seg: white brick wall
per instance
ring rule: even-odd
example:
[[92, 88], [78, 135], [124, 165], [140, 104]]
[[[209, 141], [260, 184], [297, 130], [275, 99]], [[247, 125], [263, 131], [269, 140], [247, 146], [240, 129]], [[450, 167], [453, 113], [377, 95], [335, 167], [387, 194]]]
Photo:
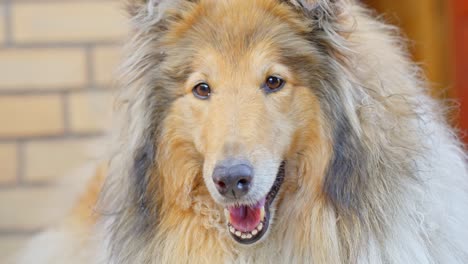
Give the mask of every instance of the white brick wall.
[[56, 221], [59, 215], [56, 196], [59, 191], [53, 183], [76, 168], [96, 158], [96, 149], [103, 149], [97, 142], [109, 127], [111, 104], [113, 75], [120, 59], [121, 42], [127, 31], [125, 13], [120, 5], [124, 1], [110, 0], [49, 0], [45, 1], [31, 0], [0, 0], [0, 264], [3, 256], [18, 248], [33, 234]]

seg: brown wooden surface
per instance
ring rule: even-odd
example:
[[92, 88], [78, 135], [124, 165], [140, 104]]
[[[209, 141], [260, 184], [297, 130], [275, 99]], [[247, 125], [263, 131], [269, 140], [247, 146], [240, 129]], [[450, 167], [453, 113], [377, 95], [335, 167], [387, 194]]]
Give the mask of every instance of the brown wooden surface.
[[[460, 128], [466, 133], [468, 130], [468, 0], [452, 0], [453, 5], [452, 10], [453, 10], [454, 40], [454, 46], [455, 76], [455, 83], [456, 87], [455, 94], [461, 103], [460, 116], [459, 118], [460, 122]], [[465, 142], [468, 142], [468, 137], [465, 136]]]
[[364, 0], [363, 2], [383, 16], [384, 20], [400, 27], [401, 27], [403, 35], [409, 39], [408, 45], [413, 55], [413, 59], [422, 66], [428, 79], [431, 84], [432, 94], [437, 97], [445, 97], [450, 93], [449, 89], [453, 83], [450, 81], [451, 64], [449, 60], [450, 34], [450, 20], [448, 17], [448, 1], [444, 0], [414, 0], [406, 1], [384, 0]]

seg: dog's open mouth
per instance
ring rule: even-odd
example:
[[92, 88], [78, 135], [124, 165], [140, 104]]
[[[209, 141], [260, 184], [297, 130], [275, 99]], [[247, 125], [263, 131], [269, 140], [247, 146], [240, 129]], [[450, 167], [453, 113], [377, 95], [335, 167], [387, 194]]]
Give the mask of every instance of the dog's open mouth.
[[270, 221], [270, 207], [274, 200], [283, 182], [285, 173], [285, 162], [283, 161], [279, 167], [275, 181], [269, 193], [262, 199], [253, 205], [245, 205], [231, 206], [226, 209], [228, 217], [228, 228], [234, 240], [242, 244], [251, 244], [256, 242], [262, 238], [266, 233], [269, 227]]

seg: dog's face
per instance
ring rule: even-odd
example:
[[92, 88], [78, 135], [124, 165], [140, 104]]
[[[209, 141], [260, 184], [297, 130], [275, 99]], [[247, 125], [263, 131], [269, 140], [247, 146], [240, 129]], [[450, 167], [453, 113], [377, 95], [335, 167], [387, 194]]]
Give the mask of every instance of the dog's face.
[[[203, 175], [206, 186], [214, 200], [225, 207], [225, 214], [229, 220], [229, 230], [239, 243], [252, 243], [257, 241], [267, 232], [272, 212], [269, 208], [281, 186], [285, 172], [282, 163], [286, 160], [294, 135], [297, 131], [300, 120], [294, 120], [294, 115], [305, 111], [299, 100], [304, 94], [297, 86], [296, 77], [290, 68], [280, 56], [280, 49], [270, 37], [288, 38], [287, 27], [283, 29], [286, 34], [282, 36], [273, 36], [276, 32], [261, 32], [269, 36], [264, 39], [255, 40], [256, 28], [264, 28], [268, 25], [240, 25], [234, 19], [226, 22], [226, 32], [231, 31], [232, 37], [228, 35], [207, 42], [203, 35], [197, 42], [202, 45], [194, 58], [194, 68], [186, 83], [187, 103], [191, 109], [192, 115], [190, 121], [194, 134], [194, 144], [204, 158]], [[251, 36], [245, 35], [250, 31]]]
[[[190, 144], [200, 156], [201, 168], [204, 184], [215, 202], [222, 206], [228, 222], [226, 229], [236, 241], [242, 244], [252, 244], [266, 237], [280, 197], [295, 194], [282, 188], [284, 180], [298, 179], [284, 166], [298, 157], [304, 146], [319, 148], [323, 141], [319, 139], [324, 131], [318, 99], [313, 92], [313, 86], [318, 83], [311, 82], [310, 73], [320, 58], [316, 49], [305, 37], [308, 28], [291, 6], [276, 0], [249, 1], [224, 1], [202, 0], [192, 4], [183, 18], [172, 24], [163, 42], [167, 46], [166, 59], [170, 64], [164, 65], [182, 72], [176, 91], [177, 97], [166, 120], [166, 130], [175, 131], [171, 136], [166, 132], [167, 139], [176, 138]], [[186, 180], [170, 178], [182, 183]], [[185, 177], [197, 177], [197, 175], [185, 175]]]

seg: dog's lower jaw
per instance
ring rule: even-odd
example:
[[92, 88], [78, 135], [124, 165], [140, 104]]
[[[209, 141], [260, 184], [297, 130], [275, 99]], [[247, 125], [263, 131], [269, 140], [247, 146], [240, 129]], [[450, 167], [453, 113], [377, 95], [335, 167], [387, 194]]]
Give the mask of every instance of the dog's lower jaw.
[[233, 224], [230, 215], [229, 217], [229, 212], [226, 208], [227, 214], [228, 224], [227, 224], [229, 232], [234, 240], [239, 243], [245, 245], [253, 244], [261, 240], [264, 236], [267, 231], [268, 231], [270, 215], [269, 208], [267, 204], [263, 204], [259, 210], [260, 214], [258, 224], [252, 227], [248, 228], [243, 228], [240, 230]]

